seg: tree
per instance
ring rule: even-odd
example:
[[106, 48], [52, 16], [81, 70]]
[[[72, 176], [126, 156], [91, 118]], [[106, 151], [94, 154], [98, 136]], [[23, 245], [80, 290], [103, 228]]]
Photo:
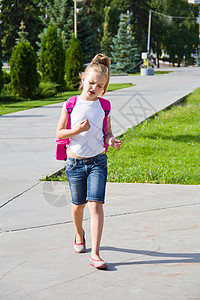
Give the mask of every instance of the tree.
[[83, 54], [81, 46], [79, 41], [73, 34], [72, 37], [69, 43], [69, 47], [67, 51], [66, 52], [66, 60], [65, 64], [66, 80], [67, 84], [73, 87], [73, 88], [77, 88], [80, 80], [79, 75], [83, 70]]
[[23, 20], [26, 25], [27, 32], [29, 33], [29, 41], [36, 51], [37, 47], [36, 42], [38, 38], [38, 34], [41, 30], [42, 26], [41, 20], [39, 18], [40, 13], [40, 9], [35, 0], [22, 0], [24, 1], [16, 0], [0, 0], [0, 9], [1, 31], [0, 37], [1, 41], [1, 49], [3, 57], [9, 59], [11, 55], [12, 49], [15, 45], [15, 41], [18, 36], [17, 32], [21, 22]]
[[47, 28], [51, 22], [52, 23], [53, 23], [57, 29], [58, 30], [58, 34], [61, 35], [63, 31], [67, 31], [68, 28], [66, 27], [67, 23], [67, 20], [69, 15], [72, 10], [73, 6], [73, 0], [45, 0], [45, 7], [43, 19], [44, 25]]
[[15, 47], [12, 52], [11, 58], [9, 62], [10, 62], [10, 66], [11, 82], [14, 94], [16, 94], [24, 98], [32, 98], [36, 89], [38, 88], [39, 82], [39, 76], [37, 70], [37, 62], [36, 55], [33, 48], [27, 40], [22, 39]]
[[111, 11], [111, 7], [110, 6], [106, 6], [104, 9], [105, 15], [105, 21], [103, 25], [103, 36], [101, 40], [101, 52], [105, 53], [107, 56], [111, 56], [111, 52], [112, 50], [111, 45], [112, 47], [112, 41], [111, 32], [109, 30], [109, 20], [110, 22], [109, 12]]
[[179, 67], [183, 59], [189, 61], [191, 57], [191, 54], [196, 52], [197, 47], [199, 39], [198, 36], [198, 25], [195, 18], [198, 16], [198, 8], [196, 5], [190, 4], [183, 0], [176, 0], [175, 2], [172, 0], [151, 0], [151, 8], [157, 12], [154, 12], [152, 18], [151, 45], [155, 52], [155, 45], [158, 46], [160, 53], [163, 49], [169, 56], [169, 61], [173, 63], [173, 66], [177, 62]]
[[42, 74], [42, 80], [45, 82], [56, 82], [59, 84], [63, 84], [64, 80], [64, 73], [65, 59], [63, 45], [61, 38], [61, 37], [58, 36], [56, 28], [54, 24], [50, 24], [47, 31], [43, 36], [41, 44], [41, 52], [39, 68]]
[[100, 44], [98, 40], [98, 34], [97, 29], [99, 28], [92, 27], [92, 20], [93, 16], [88, 14], [87, 10], [88, 9], [83, 7], [79, 12], [78, 14], [77, 23], [77, 36], [80, 42], [83, 53], [84, 61], [85, 63], [90, 62], [92, 58], [96, 55], [96, 53], [100, 51]]
[[112, 52], [111, 54], [112, 66], [113, 70], [117, 72], [117, 73], [122, 72], [128, 72], [132, 71], [133, 72], [138, 70], [133, 68], [139, 63], [140, 59], [140, 53], [138, 47], [138, 45], [130, 30], [130, 26], [128, 24], [128, 19], [126, 15], [121, 14], [120, 19], [119, 27], [117, 35], [113, 38]]
[[2, 90], [4, 85], [4, 80], [2, 68], [2, 61], [0, 57], [0, 94]]
[[[148, 15], [150, 7], [151, 0], [112, 0], [110, 6], [113, 7], [117, 7], [121, 15], [122, 12], [127, 14], [129, 11], [130, 17], [130, 23], [132, 27], [132, 29], [135, 35], [136, 40], [137, 40], [140, 47], [143, 51], [146, 51], [147, 39], [148, 18]], [[115, 19], [113, 23], [118, 24]]]

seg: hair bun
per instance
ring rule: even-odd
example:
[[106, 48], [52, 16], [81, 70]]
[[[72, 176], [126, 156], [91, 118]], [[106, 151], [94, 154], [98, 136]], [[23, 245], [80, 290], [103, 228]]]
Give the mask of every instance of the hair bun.
[[91, 63], [97, 63], [105, 65], [108, 69], [110, 69], [110, 65], [111, 63], [109, 57], [104, 54], [100, 54], [102, 53], [98, 54], [97, 54], [93, 59]]

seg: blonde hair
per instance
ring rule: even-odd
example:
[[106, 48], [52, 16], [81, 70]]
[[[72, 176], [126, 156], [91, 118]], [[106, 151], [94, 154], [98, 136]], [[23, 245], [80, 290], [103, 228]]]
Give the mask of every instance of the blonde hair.
[[[110, 66], [111, 62], [108, 56], [105, 55], [100, 53], [95, 56], [91, 62], [86, 68], [84, 72], [81, 74], [80, 75], [81, 80], [83, 76], [85, 76], [92, 70], [101, 74], [105, 75], [107, 79], [103, 89], [101, 95], [102, 96], [106, 93], [108, 86], [110, 78]], [[79, 88], [80, 90], [83, 86], [83, 83], [81, 83]]]

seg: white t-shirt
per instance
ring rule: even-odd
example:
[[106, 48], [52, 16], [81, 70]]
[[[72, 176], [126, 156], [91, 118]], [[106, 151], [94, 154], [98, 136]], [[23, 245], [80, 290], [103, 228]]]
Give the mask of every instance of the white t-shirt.
[[[88, 119], [91, 126], [89, 130], [81, 133], [75, 136], [70, 138], [70, 144], [69, 148], [75, 155], [83, 157], [92, 157], [101, 153], [105, 150], [104, 146], [103, 131], [103, 120], [105, 116], [105, 112], [102, 108], [100, 101], [98, 99], [94, 101], [89, 101], [81, 99], [78, 95], [77, 101], [70, 116], [71, 118], [71, 129], [75, 128], [82, 120]], [[66, 110], [66, 101], [63, 106]]]

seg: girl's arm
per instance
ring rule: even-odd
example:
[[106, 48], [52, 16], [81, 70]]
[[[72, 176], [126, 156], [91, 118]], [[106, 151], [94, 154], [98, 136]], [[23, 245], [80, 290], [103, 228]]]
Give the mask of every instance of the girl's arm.
[[66, 129], [67, 127], [68, 118], [68, 114], [64, 108], [63, 107], [60, 118], [58, 122], [56, 134], [58, 139], [66, 139], [72, 137], [90, 129], [90, 125], [88, 120], [86, 119], [81, 122], [80, 123], [78, 126], [72, 129]]
[[121, 141], [115, 138], [114, 137], [112, 133], [111, 126], [110, 115], [107, 119], [107, 131], [108, 133], [105, 138], [105, 142], [109, 145], [113, 147], [117, 150], [119, 151], [120, 150], [121, 142]]

